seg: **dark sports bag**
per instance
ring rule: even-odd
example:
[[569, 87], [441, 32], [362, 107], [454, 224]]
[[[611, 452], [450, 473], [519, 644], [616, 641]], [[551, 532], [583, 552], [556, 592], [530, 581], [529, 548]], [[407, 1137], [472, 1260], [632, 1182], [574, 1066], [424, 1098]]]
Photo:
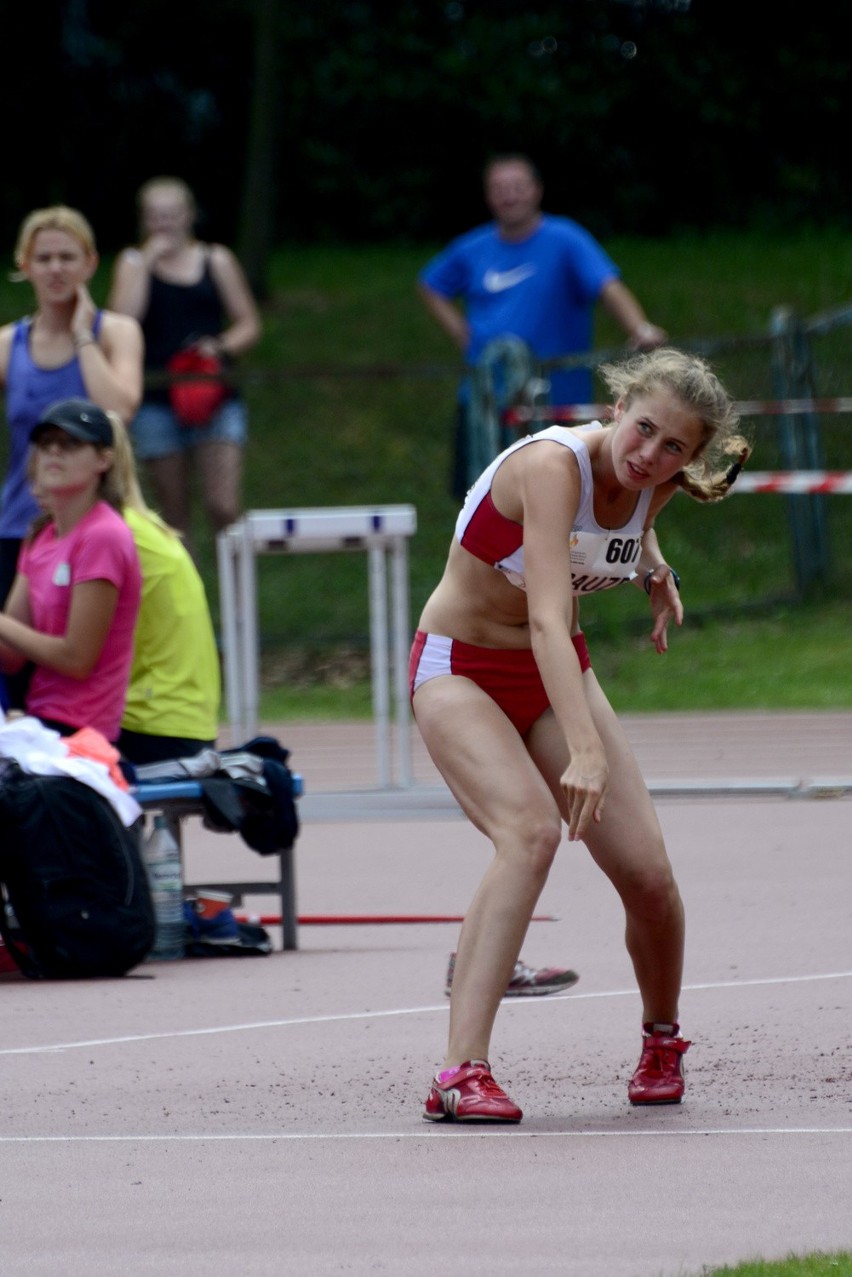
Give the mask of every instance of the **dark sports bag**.
[[[30, 775], [8, 761], [0, 775], [0, 893], [4, 898], [0, 912], [0, 930], [13, 957], [25, 975], [35, 978], [79, 978], [122, 975], [143, 960], [154, 944], [155, 918], [148, 880], [140, 852], [138, 825], [127, 830], [108, 801], [91, 787], [70, 777]], [[11, 923], [6, 905], [10, 905], [16, 922]]]

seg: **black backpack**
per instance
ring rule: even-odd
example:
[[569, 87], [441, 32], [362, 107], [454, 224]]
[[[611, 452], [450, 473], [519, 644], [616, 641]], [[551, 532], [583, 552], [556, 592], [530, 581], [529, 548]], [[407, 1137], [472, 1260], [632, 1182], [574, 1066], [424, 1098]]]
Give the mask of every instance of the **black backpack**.
[[155, 918], [148, 880], [139, 846], [140, 823], [127, 830], [108, 800], [90, 786], [70, 777], [26, 774], [16, 763], [5, 761], [0, 780], [0, 928], [10, 952], [25, 975], [35, 978], [78, 978], [122, 975], [145, 958], [154, 943]]

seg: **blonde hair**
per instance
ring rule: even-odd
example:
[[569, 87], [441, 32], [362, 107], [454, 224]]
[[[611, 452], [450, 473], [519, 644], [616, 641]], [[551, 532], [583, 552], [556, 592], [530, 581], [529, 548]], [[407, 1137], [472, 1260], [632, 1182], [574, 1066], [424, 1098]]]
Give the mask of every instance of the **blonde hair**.
[[751, 452], [751, 446], [739, 432], [740, 422], [731, 397], [708, 363], [700, 357], [669, 347], [662, 347], [619, 363], [602, 366], [599, 371], [611, 393], [627, 407], [637, 398], [659, 390], [666, 390], [678, 398], [685, 407], [699, 418], [704, 431], [704, 439], [697, 454], [674, 479], [688, 495], [699, 502], [715, 502], [725, 497]]
[[122, 515], [125, 509], [130, 509], [162, 529], [177, 537], [177, 531], [169, 526], [158, 514], [147, 505], [140, 485], [130, 436], [120, 416], [110, 409], [106, 414], [113, 428], [113, 461], [111, 467], [102, 476], [100, 496]]
[[53, 230], [65, 232], [77, 240], [87, 256], [96, 256], [97, 250], [93, 229], [82, 213], [75, 209], [62, 205], [56, 205], [32, 211], [25, 219], [20, 226], [14, 252], [14, 259], [17, 270], [9, 276], [12, 280], [19, 281], [24, 278], [22, 272], [32, 252], [36, 235], [42, 230]]

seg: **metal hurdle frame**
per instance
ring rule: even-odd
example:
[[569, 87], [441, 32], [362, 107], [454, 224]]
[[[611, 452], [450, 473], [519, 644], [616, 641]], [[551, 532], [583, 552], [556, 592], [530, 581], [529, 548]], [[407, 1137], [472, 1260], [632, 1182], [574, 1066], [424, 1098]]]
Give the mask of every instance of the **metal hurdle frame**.
[[[411, 505], [253, 510], [217, 536], [217, 550], [227, 708], [230, 725], [250, 738], [257, 731], [259, 704], [259, 632], [257, 610], [256, 556], [266, 554], [360, 551], [367, 553], [373, 720], [376, 728], [377, 776], [380, 789], [412, 785], [412, 771], [407, 667], [410, 638], [408, 557], [407, 544], [416, 531], [416, 508]], [[391, 686], [393, 695], [395, 730], [395, 769], [392, 765], [391, 733]], [[388, 595], [388, 561], [390, 566], [390, 601]]]

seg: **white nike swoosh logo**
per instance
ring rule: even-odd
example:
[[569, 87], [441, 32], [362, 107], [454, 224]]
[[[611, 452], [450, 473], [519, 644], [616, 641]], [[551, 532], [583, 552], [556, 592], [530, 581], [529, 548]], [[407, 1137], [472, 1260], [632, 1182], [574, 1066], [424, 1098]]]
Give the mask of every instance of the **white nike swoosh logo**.
[[483, 277], [483, 285], [486, 291], [494, 293], [502, 292], [519, 284], [536, 273], [536, 266], [530, 262], [506, 271], [488, 270]]

